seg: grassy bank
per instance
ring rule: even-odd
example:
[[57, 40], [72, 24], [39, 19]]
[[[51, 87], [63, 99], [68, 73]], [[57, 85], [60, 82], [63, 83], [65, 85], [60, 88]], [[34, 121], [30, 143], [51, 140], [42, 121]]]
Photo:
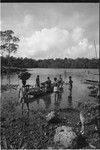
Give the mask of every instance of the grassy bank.
[[[100, 149], [100, 137], [99, 139], [100, 129], [95, 131], [95, 126], [92, 120], [97, 116], [99, 116], [99, 111], [96, 107], [97, 104], [98, 106], [98, 101], [96, 98], [92, 98], [87, 95], [87, 93], [84, 93], [85, 95], [84, 99], [77, 99], [77, 104], [74, 109], [60, 108], [58, 110], [59, 114], [59, 118], [63, 121], [61, 123], [55, 124], [47, 124], [46, 117], [46, 115], [51, 111], [48, 109], [43, 109], [38, 107], [38, 109], [34, 109], [35, 102], [34, 102], [30, 103], [30, 110], [28, 115], [26, 107], [24, 107], [24, 111], [22, 116], [21, 104], [18, 101], [18, 92], [17, 85], [12, 85], [11, 87], [11, 91], [6, 91], [6, 90], [10, 88], [6, 85], [7, 86], [2, 86], [2, 91], [5, 91], [5, 92], [2, 93], [1, 108], [1, 116], [0, 120], [1, 128], [1, 145], [2, 149], [50, 149], [51, 147], [51, 150], [56, 149], [61, 149], [66, 148], [61, 145], [58, 145], [54, 143], [54, 139], [55, 131], [56, 128], [63, 125], [72, 127], [75, 132], [79, 133], [79, 132], [81, 128], [80, 124], [78, 127], [77, 123], [79, 122], [79, 110], [84, 112], [85, 118], [86, 118], [85, 135], [87, 137], [87, 141], [98, 149]], [[87, 74], [86, 72], [79, 73], [79, 72], [74, 75], [73, 71], [72, 73], [67, 74], [78, 78], [80, 81], [85, 79]], [[77, 94], [77, 89], [81, 89], [79, 85], [76, 81], [73, 87], [73, 97], [74, 93], [78, 95], [79, 91]], [[88, 146], [84, 146], [83, 149], [92, 149]], [[68, 102], [67, 95], [66, 96], [66, 103]], [[86, 85], [86, 91], [89, 90]], [[66, 94], [67, 92], [67, 88], [66, 88], [65, 92]], [[74, 148], [73, 144], [71, 148]], [[73, 103], [74, 101], [74, 97], [73, 98]], [[36, 101], [37, 104], [39, 102], [37, 101]], [[90, 75], [93, 76], [93, 74]]]
[[[94, 104], [90, 102], [84, 104], [84, 102], [79, 105], [81, 106], [77, 106], [76, 109], [66, 109], [68, 108], [58, 110], [60, 120], [62, 120], [61, 123], [55, 124], [48, 124], [46, 120], [46, 115], [51, 111], [49, 110], [45, 110], [41, 109], [35, 110], [31, 108], [30, 107], [29, 115], [26, 109], [24, 109], [24, 112], [22, 116], [21, 109], [21, 105], [18, 101], [18, 90], [14, 90], [12, 89], [8, 97], [8, 93], [4, 93], [3, 96], [1, 104], [1, 116], [0, 120], [1, 128], [1, 145], [2, 149], [49, 149], [50, 146], [52, 150], [53, 149], [66, 148], [61, 145], [58, 145], [54, 143], [55, 128], [56, 128], [63, 125], [72, 127], [75, 132], [79, 133], [81, 126], [76, 126], [79, 121], [79, 110], [84, 112], [86, 117], [86, 122], [87, 124], [85, 128], [85, 136], [87, 137], [87, 141], [93, 145], [97, 148], [100, 148], [100, 144], [99, 131], [95, 131], [95, 128], [93, 123], [88, 124], [95, 116], [99, 116], [99, 110], [95, 109], [92, 110], [91, 108], [95, 108], [96, 105], [98, 105], [98, 104]], [[85, 149], [90, 149], [90, 147], [86, 145]], [[88, 110], [90, 115], [86, 115]], [[73, 146], [72, 144], [72, 148], [74, 148]]]
[[[20, 118], [18, 114], [16, 118], [15, 116], [16, 109], [19, 104], [18, 103], [13, 101], [14, 100], [10, 100], [2, 107], [1, 126], [1, 145], [2, 149], [26, 149], [48, 149], [48, 147], [51, 147], [52, 149], [65, 148], [60, 145], [56, 145], [53, 141], [55, 132], [55, 128], [56, 128], [63, 125], [68, 126], [70, 125], [77, 133], [80, 131], [80, 125], [78, 128], [77, 124], [79, 121], [79, 116], [78, 112], [73, 110], [69, 111], [67, 109], [65, 110], [59, 111], [59, 116], [61, 120], [64, 120], [64, 122], [57, 124], [51, 124], [47, 125], [47, 123], [45, 119], [45, 117], [47, 114], [47, 112], [45, 111], [38, 111], [30, 110], [29, 115], [24, 112], [24, 115], [20, 115]], [[86, 137], [88, 137], [88, 142], [89, 142], [95, 146], [96, 148], [100, 148], [99, 141], [100, 141], [99, 137], [99, 133], [95, 132], [94, 126], [92, 124], [86, 126], [85, 133]], [[88, 146], [84, 148], [91, 148]], [[93, 118], [93, 113], [92, 116]]]

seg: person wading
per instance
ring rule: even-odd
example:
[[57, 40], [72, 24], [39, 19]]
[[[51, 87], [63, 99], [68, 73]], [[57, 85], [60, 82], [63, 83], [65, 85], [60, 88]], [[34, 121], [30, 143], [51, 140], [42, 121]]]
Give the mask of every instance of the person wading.
[[61, 88], [63, 87], [63, 80], [61, 75], [59, 75], [58, 83], [58, 87]]
[[46, 90], [49, 91], [51, 90], [51, 82], [50, 77], [47, 77], [46, 86]]
[[69, 76], [69, 90], [72, 90], [73, 84], [72, 78], [73, 77]]
[[58, 97], [58, 84], [56, 76], [54, 79], [54, 84], [53, 82], [54, 88], [55, 100], [56, 101]]
[[39, 75], [37, 75], [36, 80], [36, 87], [40, 88], [40, 80]]

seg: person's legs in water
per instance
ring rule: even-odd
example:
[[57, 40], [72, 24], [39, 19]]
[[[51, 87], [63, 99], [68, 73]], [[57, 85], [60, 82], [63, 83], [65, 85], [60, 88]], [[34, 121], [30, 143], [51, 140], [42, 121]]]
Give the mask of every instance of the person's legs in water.
[[55, 103], [57, 100], [57, 92], [55, 92]]
[[23, 114], [24, 103], [22, 103], [22, 116]]
[[59, 97], [59, 93], [57, 92], [55, 92], [55, 102], [57, 102]]
[[56, 102], [56, 93], [54, 93], [54, 96]]
[[55, 102], [56, 100], [56, 91], [54, 94]]
[[26, 105], [29, 113], [29, 103], [27, 101]]
[[28, 110], [27, 114], [29, 118], [29, 103], [26, 103], [26, 105]]
[[69, 95], [71, 98], [72, 94], [72, 86], [69, 90]]

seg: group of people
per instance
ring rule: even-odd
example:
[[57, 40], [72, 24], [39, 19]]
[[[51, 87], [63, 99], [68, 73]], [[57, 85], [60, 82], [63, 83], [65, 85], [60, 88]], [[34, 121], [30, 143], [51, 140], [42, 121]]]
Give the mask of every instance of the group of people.
[[48, 78], [47, 76], [47, 80], [45, 82], [41, 83], [40, 82], [39, 74], [38, 76], [37, 74], [35, 87], [37, 88], [41, 88], [45, 87], [46, 89], [50, 89], [51, 88], [51, 84], [52, 84], [49, 76]]
[[[47, 80], [44, 82], [40, 83], [40, 79], [39, 75], [37, 75], [36, 80], [36, 82], [35, 87], [40, 89], [41, 88], [46, 88], [47, 91], [48, 89], [48, 91], [52, 89], [53, 87], [53, 91], [55, 94], [55, 101], [57, 99], [59, 92], [60, 89], [63, 89], [63, 85], [65, 82], [63, 80], [61, 75], [60, 74], [58, 80], [57, 77], [55, 77], [53, 82], [52, 83], [50, 77], [47, 77]], [[22, 112], [23, 110], [24, 103], [26, 103], [28, 110], [29, 110], [28, 96], [29, 86], [30, 85], [25, 85], [24, 87], [24, 85], [20, 88], [19, 93], [19, 99], [22, 104]], [[68, 82], [69, 86], [70, 91], [71, 90], [73, 85], [72, 77], [70, 75], [69, 78], [69, 84]]]
[[38, 76], [37, 74], [35, 87], [40, 87], [38, 88], [42, 87], [46, 87], [44, 88], [49, 89], [53, 86], [54, 87], [54, 91], [57, 91], [59, 87], [60, 89], [62, 87], [64, 82], [60, 74], [58, 80], [55, 76], [53, 83], [51, 81], [50, 77], [47, 77], [47, 80], [45, 82], [41, 83], [40, 82], [39, 74]]
[[[45, 82], [41, 83], [40, 84], [40, 79], [39, 75], [37, 75], [36, 80], [36, 82], [35, 87], [39, 88], [44, 87], [48, 90], [51, 89], [52, 85], [54, 88], [54, 92], [56, 92], [63, 87], [64, 82], [61, 75], [60, 74], [58, 80], [57, 77], [55, 77], [53, 83], [51, 81], [50, 77], [47, 77], [47, 80]], [[71, 90], [73, 85], [72, 77], [70, 75], [69, 78], [69, 84], [68, 82], [69, 86], [69, 90]]]

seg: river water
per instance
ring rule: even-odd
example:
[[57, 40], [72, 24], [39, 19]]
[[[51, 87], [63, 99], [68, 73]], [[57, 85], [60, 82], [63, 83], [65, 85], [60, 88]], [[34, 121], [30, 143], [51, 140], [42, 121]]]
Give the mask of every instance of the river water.
[[[56, 108], [60, 108], [75, 107], [77, 106], [78, 102], [89, 101], [94, 102], [94, 99], [89, 97], [89, 92], [90, 92], [87, 87], [89, 85], [85, 84], [84, 83], [84, 79], [88, 79], [99, 80], [99, 70], [97, 69], [39, 69], [41, 68], [37, 69], [38, 68], [34, 69], [29, 69], [27, 70], [31, 73], [31, 77], [28, 81], [27, 79], [27, 84], [29, 84], [33, 86], [35, 85], [35, 80], [37, 75], [41, 76], [40, 77], [40, 81], [42, 82], [47, 80], [48, 75], [53, 82], [54, 77], [56, 77], [58, 78], [60, 74], [61, 74], [64, 81], [67, 82], [70, 80], [68, 78], [71, 74], [73, 82], [72, 95], [73, 96], [69, 97], [71, 94], [69, 90], [69, 89], [68, 85], [64, 84], [64, 89], [63, 91], [58, 98], [58, 99], [55, 103], [55, 98], [54, 93], [50, 94], [47, 95], [38, 99], [33, 99], [33, 100], [30, 104], [30, 109], [32, 110], [45, 109], [52, 110]], [[9, 77], [11, 77], [11, 84], [17, 84], [21, 85], [21, 80], [19, 79], [17, 74], [13, 74]], [[3, 98], [8, 97], [10, 96], [14, 98], [15, 96], [15, 99], [18, 98], [18, 91], [19, 90], [15, 91], [11, 94], [11, 91], [10, 94], [8, 92], [4, 92], [2, 95]], [[6, 75], [3, 75], [1, 79], [2, 83], [2, 85], [6, 85], [8, 83], [8, 79]]]

